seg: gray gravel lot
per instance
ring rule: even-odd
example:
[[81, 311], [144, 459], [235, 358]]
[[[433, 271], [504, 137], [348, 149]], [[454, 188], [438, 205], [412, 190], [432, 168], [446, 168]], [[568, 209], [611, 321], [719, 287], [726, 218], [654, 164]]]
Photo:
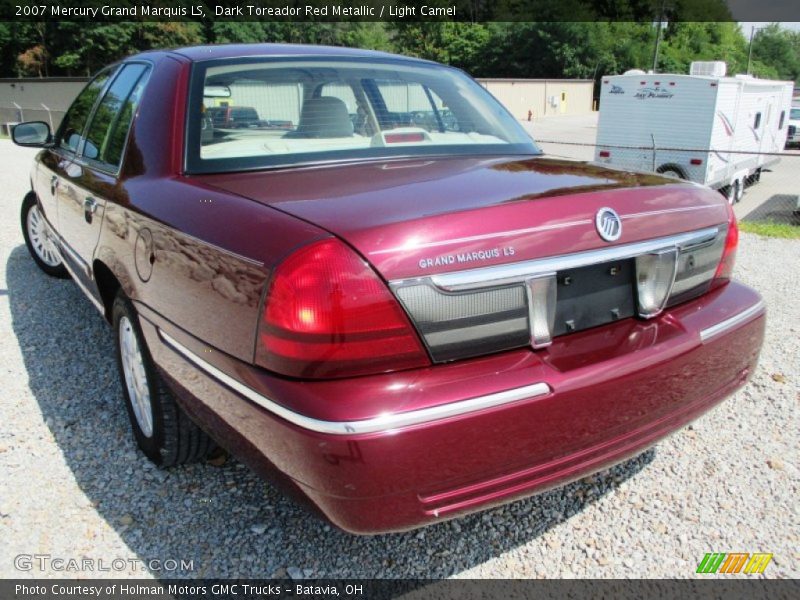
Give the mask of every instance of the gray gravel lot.
[[650, 451], [607, 472], [535, 498], [415, 532], [366, 538], [346, 535], [313, 518], [232, 459], [221, 466], [197, 465], [163, 472], [153, 468], [137, 450], [129, 431], [113, 360], [111, 331], [73, 283], [49, 279], [37, 270], [24, 247], [18, 219], [19, 203], [27, 188], [31, 153], [0, 139], [0, 332], [0, 382], [4, 391], [0, 413], [0, 577], [61, 576], [55, 569], [16, 571], [14, 558], [20, 554], [48, 554], [53, 557], [102, 559], [108, 567], [113, 559], [193, 561], [193, 567], [171, 572], [129, 563], [124, 569], [98, 573], [102, 576], [337, 577], [691, 577], [705, 552], [774, 552], [766, 577], [800, 577], [798, 499], [800, 376], [800, 242], [742, 235], [736, 276], [762, 292], [770, 308], [767, 336], [760, 367], [749, 385], [721, 406]]

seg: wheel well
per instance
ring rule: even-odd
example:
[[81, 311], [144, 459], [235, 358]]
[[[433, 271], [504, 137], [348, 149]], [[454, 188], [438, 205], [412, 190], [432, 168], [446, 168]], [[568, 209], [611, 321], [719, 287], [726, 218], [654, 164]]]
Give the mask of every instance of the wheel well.
[[111, 313], [115, 297], [121, 286], [120, 282], [109, 268], [102, 261], [94, 260], [93, 267], [94, 278], [102, 300], [105, 310], [105, 316], [107, 321], [111, 322]]
[[672, 163], [668, 163], [662, 165], [657, 168], [657, 173], [664, 173], [667, 171], [673, 171], [679, 174], [682, 179], [688, 179], [685, 170], [679, 165]]

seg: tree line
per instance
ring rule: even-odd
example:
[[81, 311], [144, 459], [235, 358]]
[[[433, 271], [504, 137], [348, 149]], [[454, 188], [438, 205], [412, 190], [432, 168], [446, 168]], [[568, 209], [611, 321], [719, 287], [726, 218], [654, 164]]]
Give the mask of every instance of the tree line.
[[[480, 23], [437, 21], [429, 22], [354, 22], [332, 23], [308, 22], [117, 22], [102, 23], [58, 22], [0, 22], [0, 77], [87, 76], [112, 61], [143, 50], [209, 43], [287, 42], [361, 47], [432, 59], [465, 69], [476, 77], [561, 78], [588, 78], [598, 80], [602, 75], [620, 73], [632, 68], [652, 69], [657, 28], [653, 22], [496, 22]], [[734, 22], [672, 22], [662, 29], [656, 69], [661, 72], [687, 73], [692, 60], [726, 60], [729, 73], [744, 73], [748, 64], [748, 39]], [[764, 78], [800, 81], [800, 32], [787, 30], [774, 23], [756, 32], [752, 48], [751, 74]]]

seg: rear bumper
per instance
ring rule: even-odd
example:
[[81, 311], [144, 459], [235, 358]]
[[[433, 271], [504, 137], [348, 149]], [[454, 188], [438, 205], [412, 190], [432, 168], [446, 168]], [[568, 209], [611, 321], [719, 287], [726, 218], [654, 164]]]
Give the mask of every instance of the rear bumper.
[[763, 339], [765, 312], [759, 294], [735, 282], [697, 300], [677, 307], [649, 322], [632, 319], [560, 338], [546, 351], [522, 350], [414, 371], [333, 382], [290, 382], [213, 352], [144, 310], [143, 329], [155, 361], [179, 393], [186, 410], [217, 439], [263, 475], [275, 471], [289, 478], [332, 522], [348, 531], [362, 533], [407, 529], [540, 492], [604, 468], [636, 454], [714, 406], [746, 381], [756, 364]]

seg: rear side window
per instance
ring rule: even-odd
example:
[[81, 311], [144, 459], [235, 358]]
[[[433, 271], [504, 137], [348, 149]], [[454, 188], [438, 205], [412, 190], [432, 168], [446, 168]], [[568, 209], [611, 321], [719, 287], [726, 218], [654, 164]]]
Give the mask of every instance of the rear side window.
[[56, 142], [59, 148], [73, 154], [77, 152], [85, 126], [98, 97], [113, 73], [113, 69], [109, 69], [97, 75], [84, 89], [78, 96], [68, 110], [59, 128]]
[[84, 157], [116, 170], [121, 162], [122, 153], [135, 110], [142, 92], [148, 67], [142, 64], [130, 64], [123, 67], [112, 83], [96, 110], [89, 127], [83, 152]]
[[761, 122], [761, 117], [762, 113], [761, 112], [757, 112], [755, 116], [753, 128], [757, 130], [760, 126]]
[[[449, 132], [460, 131], [461, 127], [453, 113], [447, 107], [440, 97], [427, 86], [416, 83], [409, 83], [398, 80], [381, 80], [376, 83], [390, 122], [396, 126], [404, 126], [419, 127], [431, 132]], [[463, 129], [468, 132], [475, 126], [466, 116], [462, 116]]]
[[786, 112], [785, 110], [781, 112], [779, 122], [779, 130], [781, 130], [784, 128]]

